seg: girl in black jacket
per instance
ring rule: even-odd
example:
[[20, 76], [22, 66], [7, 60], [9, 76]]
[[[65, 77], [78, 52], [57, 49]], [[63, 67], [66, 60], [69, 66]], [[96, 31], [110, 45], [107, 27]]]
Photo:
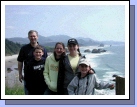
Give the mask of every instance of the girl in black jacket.
[[[69, 39], [67, 44], [69, 52], [69, 54], [61, 58], [60, 62], [59, 63], [58, 79], [57, 86], [57, 91], [58, 95], [68, 95], [68, 92], [67, 87], [71, 81], [78, 72], [80, 72], [78, 68], [78, 64], [80, 59], [84, 57], [83, 55], [82, 57], [79, 49], [79, 45], [76, 39], [72, 38], [73, 39]], [[94, 71], [92, 70], [90, 70], [90, 73], [94, 73]]]

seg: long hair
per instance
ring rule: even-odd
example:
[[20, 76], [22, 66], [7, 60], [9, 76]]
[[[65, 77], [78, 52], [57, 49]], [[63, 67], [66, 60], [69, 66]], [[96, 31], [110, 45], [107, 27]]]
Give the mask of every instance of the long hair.
[[78, 47], [77, 51], [79, 52], [79, 56], [81, 56], [80, 49]]
[[[61, 55], [61, 57], [67, 54], [66, 53], [66, 52], [64, 43], [61, 42], [57, 42], [55, 45], [54, 50], [55, 50], [58, 44], [62, 45], [64, 50], [65, 50]], [[56, 52], [55, 51], [53, 52], [55, 59], [56, 57]]]

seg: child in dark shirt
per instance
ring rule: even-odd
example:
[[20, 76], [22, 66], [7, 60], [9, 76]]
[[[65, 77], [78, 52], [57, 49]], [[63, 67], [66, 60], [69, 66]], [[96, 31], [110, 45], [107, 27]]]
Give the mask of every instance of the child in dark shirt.
[[46, 83], [45, 83], [43, 74], [45, 62], [45, 58], [42, 57], [43, 53], [44, 55], [43, 48], [40, 46], [36, 46], [38, 47], [35, 47], [33, 54], [34, 54], [34, 58], [33, 58], [28, 62], [26, 75], [25, 76], [24, 78], [26, 82], [26, 86], [25, 86], [27, 89], [29, 93], [29, 95], [44, 95], [44, 93], [47, 87]]

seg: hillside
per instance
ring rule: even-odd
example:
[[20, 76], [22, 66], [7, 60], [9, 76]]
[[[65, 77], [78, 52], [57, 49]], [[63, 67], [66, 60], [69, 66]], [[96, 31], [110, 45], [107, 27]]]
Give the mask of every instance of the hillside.
[[5, 40], [5, 56], [16, 54], [18, 54], [19, 51], [22, 45], [18, 43], [15, 43], [6, 39]]

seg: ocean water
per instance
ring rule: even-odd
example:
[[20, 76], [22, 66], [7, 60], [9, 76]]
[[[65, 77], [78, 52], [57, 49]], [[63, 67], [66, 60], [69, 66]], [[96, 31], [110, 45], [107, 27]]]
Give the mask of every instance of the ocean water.
[[[110, 45], [102, 47], [95, 46], [81, 47], [80, 50], [82, 54], [86, 56], [87, 60], [90, 62], [91, 66], [95, 71], [97, 76], [100, 81], [113, 83], [115, 86], [115, 82], [111, 80], [115, 79], [116, 78], [112, 76], [115, 74], [119, 76], [124, 77], [125, 75], [125, 45], [116, 45], [108, 46]], [[95, 90], [95, 94], [98, 95], [115, 95], [115, 88], [112, 90], [109, 89]], [[97, 49], [100, 48], [107, 50], [106, 52], [100, 53], [89, 53], [83, 51], [87, 49], [93, 50], [91, 49]]]

